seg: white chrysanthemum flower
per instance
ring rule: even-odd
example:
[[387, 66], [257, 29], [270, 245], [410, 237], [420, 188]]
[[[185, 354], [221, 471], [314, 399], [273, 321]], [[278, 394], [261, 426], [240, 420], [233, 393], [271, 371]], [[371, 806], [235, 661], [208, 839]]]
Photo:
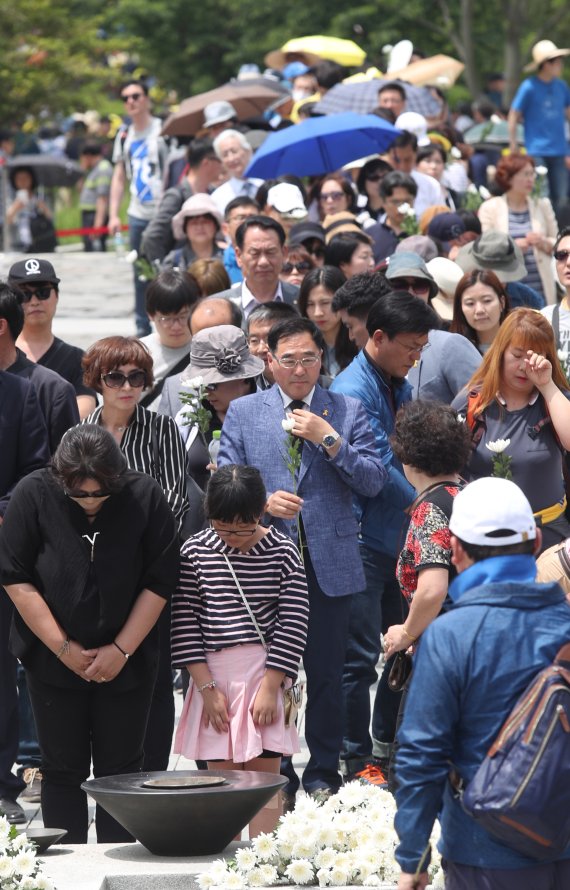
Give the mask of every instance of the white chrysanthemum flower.
[[397, 209], [399, 213], [405, 215], [409, 215], [413, 213], [413, 209], [409, 203], [405, 202], [398, 206]]
[[327, 868], [322, 868], [317, 871], [316, 876], [319, 886], [322, 887], [328, 886], [330, 882], [330, 870]]
[[211, 872], [211, 871], [200, 874], [196, 876], [196, 881], [199, 887], [203, 890], [208, 890], [215, 886], [215, 880]]
[[266, 886], [261, 868], [253, 868], [247, 875], [247, 882], [250, 887], [261, 887]]
[[249, 846], [236, 851], [235, 858], [238, 869], [242, 872], [248, 872], [257, 865], [257, 858], [254, 851]]
[[327, 824], [323, 826], [319, 826], [317, 834], [317, 842], [320, 847], [329, 847], [334, 844], [336, 836], [336, 832], [331, 824]]
[[246, 885], [244, 881], [244, 877], [241, 873], [233, 871], [229, 871], [227, 875], [224, 882], [223, 887], [227, 890], [242, 890]]
[[349, 873], [347, 869], [339, 868], [336, 864], [330, 871], [330, 884], [334, 886], [346, 886], [348, 882]]
[[361, 806], [365, 803], [366, 797], [364, 792], [365, 788], [360, 782], [353, 781], [348, 783], [342, 787], [336, 796], [338, 798], [338, 802], [344, 807], [352, 808]]
[[15, 873], [24, 876], [31, 875], [36, 866], [36, 859], [35, 852], [30, 849], [24, 849], [19, 851], [13, 859]]
[[486, 448], [492, 452], [496, 454], [501, 454], [507, 449], [510, 444], [510, 438], [508, 439], [498, 439], [492, 442], [486, 443]]
[[453, 158], [457, 159], [461, 159], [462, 155], [460, 150], [456, 146], [452, 146], [451, 151], [450, 153]]
[[540, 165], [535, 167], [535, 173], [539, 176], [546, 176], [548, 172], [548, 169], [544, 166]]
[[37, 883], [35, 878], [28, 876], [21, 879], [18, 885], [18, 890], [36, 890], [37, 886]]
[[192, 389], [196, 390], [200, 388], [203, 384], [203, 377], [199, 375], [194, 377], [187, 380], [182, 381], [184, 385]]
[[318, 852], [315, 858], [315, 864], [320, 868], [331, 868], [336, 861], [337, 853], [332, 847], [328, 846]]
[[381, 883], [380, 878], [375, 874], [369, 874], [363, 881], [363, 885], [369, 887], [379, 887]]
[[467, 193], [472, 194], [479, 194], [477, 186], [473, 183], [470, 183], [467, 189]]
[[138, 258], [138, 253], [136, 249], [134, 249], [127, 253], [124, 258], [127, 263], [131, 265], [134, 265]]
[[311, 862], [306, 858], [300, 858], [292, 861], [285, 870], [285, 874], [293, 884], [302, 885], [310, 883], [314, 877], [314, 871]]
[[10, 824], [5, 816], [1, 814], [0, 819], [0, 838], [8, 837], [10, 830]]
[[263, 880], [263, 885], [268, 886], [272, 885], [278, 880], [278, 876], [277, 869], [272, 865], [265, 863], [259, 867], [260, 874]]
[[295, 419], [289, 415], [281, 421], [282, 427], [286, 432], [290, 432], [293, 430], [295, 423]]
[[315, 830], [311, 831], [308, 831], [304, 836], [300, 837], [294, 845], [292, 855], [295, 858], [306, 858], [311, 856], [314, 854], [317, 847], [317, 836]]
[[11, 843], [12, 849], [16, 851], [21, 849], [27, 846], [31, 846], [31, 842], [25, 833], [21, 833], [14, 838]]
[[479, 193], [482, 199], [487, 201], [490, 197], [491, 199], [491, 194], [489, 190], [484, 186], [480, 185], [482, 186], [479, 186]]
[[445, 874], [442, 869], [438, 869], [440, 870], [432, 877], [430, 886], [432, 890], [445, 890]]
[[224, 882], [229, 871], [227, 864], [224, 859], [214, 860], [210, 869], [209, 873], [213, 880], [214, 885], [219, 885]]
[[14, 860], [12, 857], [4, 856], [0, 856], [0, 879], [9, 879], [14, 873]]
[[54, 890], [54, 886], [51, 880], [41, 873], [39, 873], [34, 879], [36, 883], [37, 890]]
[[563, 362], [566, 360], [566, 354], [565, 350], [561, 349], [557, 349], [557, 356], [560, 361]]
[[277, 851], [276, 841], [271, 834], [262, 833], [252, 840], [253, 848], [259, 859], [266, 862], [272, 859]]

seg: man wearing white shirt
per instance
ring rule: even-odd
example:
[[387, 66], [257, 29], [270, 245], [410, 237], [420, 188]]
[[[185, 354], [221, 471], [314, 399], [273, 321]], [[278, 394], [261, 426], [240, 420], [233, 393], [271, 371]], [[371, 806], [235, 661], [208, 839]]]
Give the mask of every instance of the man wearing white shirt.
[[417, 193], [414, 203], [414, 210], [418, 219], [429, 206], [444, 204], [441, 187], [435, 178], [419, 172], [415, 168], [418, 143], [417, 138], [414, 134], [404, 130], [393, 142], [388, 152], [388, 159], [394, 169], [412, 176], [417, 186]]
[[245, 220], [239, 227], [236, 233], [236, 259], [243, 272], [244, 280], [240, 284], [212, 296], [228, 298], [240, 308], [246, 320], [256, 306], [273, 301], [296, 304], [298, 295], [298, 287], [279, 281], [279, 275], [288, 252], [285, 246], [286, 235], [283, 227], [274, 219], [261, 215], [254, 215]]
[[212, 197], [223, 214], [228, 203], [238, 196], [245, 196], [255, 199], [257, 191], [263, 180], [254, 178], [250, 179], [244, 178], [244, 173], [252, 154], [252, 148], [243, 134], [237, 130], [229, 129], [222, 132], [215, 138], [213, 144], [215, 153], [224, 165], [229, 176], [228, 180], [212, 192]]

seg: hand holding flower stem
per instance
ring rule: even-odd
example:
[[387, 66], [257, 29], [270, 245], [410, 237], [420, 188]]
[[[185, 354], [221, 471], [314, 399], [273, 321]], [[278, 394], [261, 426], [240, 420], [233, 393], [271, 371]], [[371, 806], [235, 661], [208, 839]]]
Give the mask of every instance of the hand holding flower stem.
[[185, 422], [188, 425], [196, 425], [203, 442], [206, 445], [205, 436], [209, 429], [212, 418], [212, 413], [203, 405], [203, 401], [207, 394], [206, 388], [203, 384], [203, 378], [199, 376], [183, 382], [185, 382], [187, 388], [183, 389], [179, 394], [182, 404], [188, 406], [188, 410], [184, 412]]
[[[285, 453], [284, 458], [286, 466], [292, 478], [293, 490], [293, 494], [297, 495], [298, 479], [298, 472], [300, 468], [302, 459], [301, 450], [301, 440], [291, 433], [295, 423], [294, 417], [289, 413], [286, 419], [282, 420], [282, 426], [287, 434], [285, 441]], [[301, 560], [304, 563], [301, 533], [300, 512], [296, 515], [298, 542]]]

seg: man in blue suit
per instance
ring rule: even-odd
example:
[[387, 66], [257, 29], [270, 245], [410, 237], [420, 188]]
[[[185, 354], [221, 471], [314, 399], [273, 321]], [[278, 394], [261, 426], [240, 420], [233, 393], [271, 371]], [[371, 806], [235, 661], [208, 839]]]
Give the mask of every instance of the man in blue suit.
[[[311, 756], [302, 779], [306, 791], [322, 798], [338, 790], [342, 781], [337, 767], [343, 732], [342, 681], [351, 595], [366, 586], [358, 545], [359, 527], [352, 508], [352, 493], [372, 497], [382, 489], [386, 475], [381, 459], [376, 453], [373, 434], [361, 404], [357, 400], [322, 389], [318, 384], [324, 345], [319, 329], [308, 319], [296, 318], [277, 323], [269, 332], [269, 360], [275, 384], [272, 388], [232, 401], [224, 422], [217, 465], [233, 463], [258, 467], [263, 477], [268, 493], [266, 509], [274, 526], [297, 541], [297, 517], [301, 519], [301, 545], [309, 589], [310, 619], [304, 659], [308, 688], [305, 735]], [[294, 422], [291, 433], [301, 440], [301, 462], [296, 481], [296, 493], [286, 462], [287, 433], [281, 424], [289, 416]], [[291, 765], [287, 764], [286, 802], [290, 803], [300, 783]]]
[[[48, 433], [33, 385], [29, 381], [4, 371], [0, 371], [0, 526], [7, 507], [11, 491], [19, 480], [29, 473], [46, 465], [50, 457]], [[4, 813], [10, 823], [17, 824], [27, 822], [24, 811], [16, 799], [26, 785], [11, 772], [18, 750], [18, 699], [16, 679], [16, 660], [7, 649], [13, 606], [4, 591], [0, 589], [0, 812]]]

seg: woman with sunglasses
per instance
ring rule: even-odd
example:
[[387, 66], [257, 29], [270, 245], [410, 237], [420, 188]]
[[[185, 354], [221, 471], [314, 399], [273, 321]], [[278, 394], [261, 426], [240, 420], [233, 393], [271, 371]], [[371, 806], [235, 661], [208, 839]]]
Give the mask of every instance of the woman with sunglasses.
[[[166, 381], [158, 411], [173, 418], [180, 431], [188, 456], [188, 466], [190, 474], [199, 487], [204, 490], [210, 477], [210, 458], [208, 447], [212, 440], [214, 431], [221, 430], [229, 406], [233, 400], [252, 393], [256, 391], [256, 379], [264, 370], [264, 362], [251, 354], [244, 331], [232, 325], [219, 325], [199, 332], [192, 338], [189, 365], [182, 373]], [[201, 400], [192, 406], [183, 404], [180, 397], [181, 393], [196, 393], [195, 379], [200, 379]], [[207, 419], [202, 430], [198, 422], [198, 411]]]
[[314, 188], [312, 196], [317, 203], [319, 220], [323, 220], [327, 216], [343, 212], [354, 212], [356, 208], [356, 195], [349, 181], [340, 173], [332, 173], [326, 175], [318, 185]]
[[[153, 360], [145, 346], [137, 338], [116, 336], [99, 340], [88, 349], [83, 359], [84, 381], [102, 396], [103, 404], [86, 418], [85, 423], [100, 425], [112, 435], [125, 456], [129, 468], [153, 477], [160, 486], [173, 513], [179, 533], [183, 537], [183, 523], [189, 507], [187, 495], [187, 471], [183, 444], [175, 423], [169, 418], [157, 415], [139, 404], [143, 391], [153, 386]], [[166, 609], [159, 623], [160, 655], [159, 672], [154, 692], [145, 745], [144, 768], [148, 770], [167, 770], [175, 717], [169, 647], [169, 613]]]
[[365, 217], [366, 213], [372, 222], [377, 222], [384, 211], [383, 200], [380, 196], [380, 184], [385, 175], [394, 169], [389, 163], [379, 158], [374, 158], [363, 165], [358, 174], [356, 185], [359, 193], [358, 204], [358, 222], [366, 227]]
[[[48, 468], [30, 474], [16, 486], [4, 518], [0, 540], [0, 582], [15, 605], [10, 649], [25, 667], [42, 757], [42, 813], [45, 826], [66, 829], [68, 843], [87, 843], [89, 818], [86, 794], [80, 788], [92, 769], [95, 777], [137, 772], [143, 768], [143, 743], [155, 680], [158, 649], [156, 623], [177, 582], [179, 560], [178, 537], [172, 513], [159, 487], [146, 475], [129, 470], [125, 458], [110, 433], [97, 425], [79, 425], [66, 432]], [[133, 838], [104, 809], [96, 807], [96, 826], [98, 843], [130, 842]]]
[[300, 286], [307, 273], [315, 268], [315, 263], [312, 257], [303, 245], [294, 243], [289, 245], [287, 256], [283, 264], [279, 277], [282, 282], [288, 283], [296, 286]]
[[[308, 597], [306, 579], [296, 546], [284, 534], [260, 524], [268, 497], [258, 468], [229, 464], [216, 471], [209, 481], [204, 507], [211, 527], [189, 539], [182, 548], [180, 580], [172, 605], [172, 664], [188, 671], [191, 678], [175, 740], [174, 751], [192, 759], [206, 760], [210, 769], [246, 770], [279, 773], [282, 756], [300, 751], [294, 721], [285, 726], [282, 686], [290, 686], [296, 679], [306, 637], [308, 621]], [[281, 815], [281, 801], [271, 801], [250, 823], [249, 838], [274, 829]]]
[[305, 277], [300, 288], [298, 306], [300, 313], [315, 323], [322, 334], [326, 344], [326, 353], [322, 360], [329, 375], [334, 377], [350, 364], [357, 351], [354, 345], [349, 338], [347, 329], [343, 323], [339, 313], [332, 310], [332, 303], [335, 293], [347, 280], [337, 266], [326, 266], [310, 271]]

